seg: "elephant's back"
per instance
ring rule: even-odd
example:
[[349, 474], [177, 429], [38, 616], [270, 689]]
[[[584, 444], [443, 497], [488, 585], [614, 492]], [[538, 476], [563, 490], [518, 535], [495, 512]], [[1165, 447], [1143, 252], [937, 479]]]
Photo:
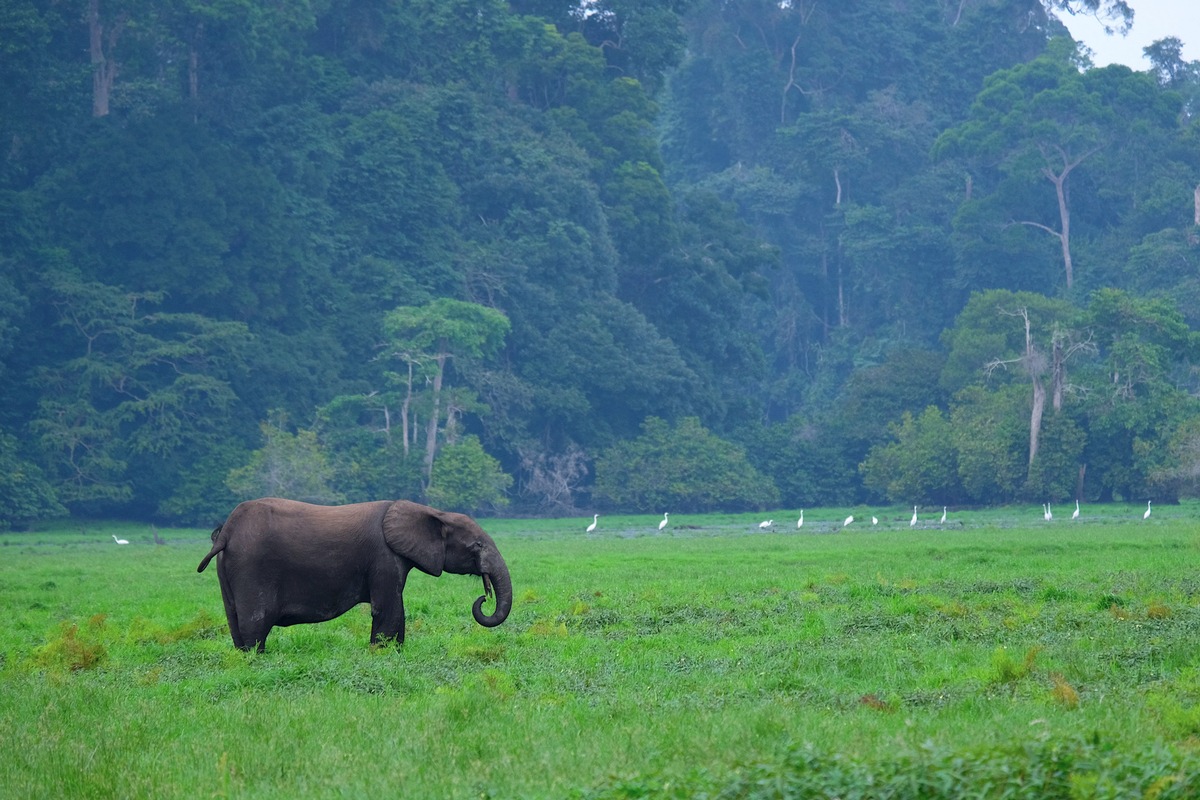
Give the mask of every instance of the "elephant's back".
[[363, 538], [379, 534], [383, 517], [391, 501], [377, 501], [337, 506], [322, 506], [288, 499], [269, 497], [243, 502], [233, 510], [224, 526], [228, 537], [227, 551], [254, 551], [263, 548], [278, 552], [311, 546], [331, 550], [344, 546], [361, 546]]

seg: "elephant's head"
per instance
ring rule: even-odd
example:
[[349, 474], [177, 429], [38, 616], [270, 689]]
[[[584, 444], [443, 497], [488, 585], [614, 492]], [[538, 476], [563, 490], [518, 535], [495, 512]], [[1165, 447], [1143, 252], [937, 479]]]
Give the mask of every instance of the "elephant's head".
[[[444, 571], [456, 574], [482, 575], [484, 594], [474, 602], [472, 613], [478, 624], [493, 628], [506, 620], [512, 605], [512, 587], [508, 569], [494, 541], [470, 516], [443, 511], [408, 501], [396, 501], [388, 508], [383, 521], [383, 536], [391, 550], [410, 561], [427, 574], [438, 576]], [[484, 600], [494, 592], [497, 601], [492, 615], [483, 614], [482, 607]]]

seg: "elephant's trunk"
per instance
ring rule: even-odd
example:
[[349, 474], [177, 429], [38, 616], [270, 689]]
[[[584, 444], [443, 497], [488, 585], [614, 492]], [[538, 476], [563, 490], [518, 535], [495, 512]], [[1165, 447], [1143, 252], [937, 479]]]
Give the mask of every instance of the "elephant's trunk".
[[[472, 608], [472, 615], [477, 623], [486, 627], [496, 627], [505, 621], [511, 609], [512, 603], [512, 587], [508, 569], [502, 558], [497, 557], [482, 575], [485, 593], [476, 599]], [[483, 613], [482, 606], [487, 597], [495, 592], [495, 610], [490, 616]]]

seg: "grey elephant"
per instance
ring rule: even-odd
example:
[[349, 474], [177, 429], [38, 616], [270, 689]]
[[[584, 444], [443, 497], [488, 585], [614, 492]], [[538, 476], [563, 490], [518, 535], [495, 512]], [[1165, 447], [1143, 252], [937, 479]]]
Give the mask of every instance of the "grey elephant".
[[[332, 620], [362, 602], [370, 602], [372, 618], [371, 644], [387, 640], [403, 641], [405, 629], [403, 590], [409, 572], [414, 567], [435, 577], [445, 573], [482, 575], [484, 593], [475, 602], [471, 611], [478, 624], [491, 628], [504, 622], [512, 606], [512, 588], [508, 568], [494, 541], [471, 517], [405, 501], [378, 501], [339, 506], [319, 506], [276, 497], [242, 502], [212, 534], [213, 547], [196, 568], [201, 573], [216, 555], [217, 569], [229, 629], [236, 648], [263, 651], [272, 627]], [[482, 611], [483, 602], [495, 592], [495, 610], [490, 616]]]

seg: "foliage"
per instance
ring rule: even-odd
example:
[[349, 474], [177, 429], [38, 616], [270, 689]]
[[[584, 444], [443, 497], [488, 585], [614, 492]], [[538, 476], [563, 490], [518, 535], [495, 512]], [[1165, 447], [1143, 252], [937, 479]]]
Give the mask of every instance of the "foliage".
[[651, 417], [643, 423], [641, 437], [615, 445], [602, 453], [596, 460], [596, 496], [617, 507], [648, 511], [673, 508], [694, 511], [769, 507], [778, 501], [778, 489], [749, 464], [743, 449], [716, 436], [702, 426], [698, 418], [688, 416], [673, 427], [661, 419]]
[[400, 412], [402, 400], [397, 394], [384, 392], [365, 395], [337, 397], [318, 411], [318, 440], [332, 471], [331, 483], [348, 503], [394, 498], [418, 498], [422, 496], [421, 451], [410, 449], [403, 440], [403, 431], [395, 427], [394, 415]]
[[868, 488], [895, 503], [950, 505], [960, 501], [963, 494], [958, 472], [957, 457], [951, 425], [946, 415], [935, 407], [929, 407], [917, 416], [905, 411], [899, 424], [894, 425], [891, 432], [896, 441], [875, 446], [861, 466], [864, 483]]
[[66, 514], [67, 510], [58, 501], [55, 493], [39, 467], [21, 455], [18, 439], [0, 429], [0, 530], [20, 527], [34, 521]]
[[265, 446], [252, 452], [247, 463], [229, 472], [224, 482], [239, 501], [262, 497], [281, 497], [319, 504], [335, 504], [343, 498], [332, 486], [333, 472], [313, 430], [302, 430], [292, 433], [284, 429], [285, 419], [281, 414], [275, 423], [265, 423], [260, 426]]
[[509, 502], [505, 494], [512, 484], [512, 477], [503, 472], [499, 462], [485, 452], [477, 436], [469, 435], [454, 443], [443, 447], [435, 462], [427, 495], [429, 502], [435, 506], [465, 512], [472, 512], [484, 509], [497, 509], [505, 507]]
[[70, 358], [39, 370], [38, 383], [43, 392], [31, 429], [37, 433], [60, 499], [70, 507], [99, 507], [137, 497], [128, 469], [137, 461], [162, 461], [182, 446], [210, 445], [221, 435], [216, 420], [236, 402], [228, 377], [238, 370], [241, 351], [246, 342], [246, 326], [232, 322], [216, 322], [195, 314], [150, 311], [164, 299], [161, 293], [122, 292], [108, 285], [57, 275], [51, 278], [49, 297], [55, 310], [56, 324], [70, 331]]
[[812, 507], [827, 501], [850, 504], [856, 500], [854, 462], [840, 426], [813, 421], [796, 414], [784, 422], [741, 431], [739, 441], [746, 447], [747, 459], [766, 481], [773, 482], [779, 491], [779, 503], [786, 507]]
[[[50, 495], [74, 514], [211, 522], [235, 499], [223, 480], [257, 445], [256, 423], [281, 408], [292, 420], [311, 420], [336, 493], [348, 499], [423, 495], [440, 451], [470, 431], [514, 482], [514, 511], [568, 511], [595, 492], [595, 456], [635, 440], [648, 416], [676, 426], [693, 417], [719, 438], [744, 444], [747, 460], [795, 506], [883, 496], [858, 468], [903, 417], [933, 406], [980, 437], [955, 434], [962, 498], [984, 503], [1037, 494], [1113, 498], [1193, 492], [1170, 439], [1198, 416], [1193, 327], [1200, 322], [1195, 188], [1200, 181], [1196, 115], [1200, 70], [1172, 36], [1151, 45], [1149, 71], [1090, 65], [1055, 16], [1095, 13], [1120, 30], [1131, 18], [1122, 0], [994, 0], [937, 4], [567, 0], [253, 4], [103, 0], [87, 15], [71, 4], [18, 3], [0, 17], [0, 137], [7, 145], [0, 172], [0, 427], [50, 486], [22, 499], [22, 519], [58, 513]], [[1018, 386], [1029, 396], [1021, 436]]]
[[958, 475], [966, 495], [973, 503], [985, 505], [1006, 502], [1017, 497], [1028, 473], [1028, 396], [1023, 387], [1012, 386], [989, 392], [981, 387], [967, 387], [956, 395], [951, 410], [952, 444], [956, 451]]

